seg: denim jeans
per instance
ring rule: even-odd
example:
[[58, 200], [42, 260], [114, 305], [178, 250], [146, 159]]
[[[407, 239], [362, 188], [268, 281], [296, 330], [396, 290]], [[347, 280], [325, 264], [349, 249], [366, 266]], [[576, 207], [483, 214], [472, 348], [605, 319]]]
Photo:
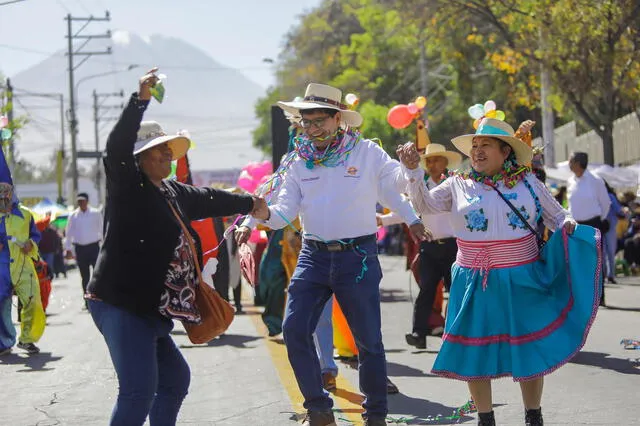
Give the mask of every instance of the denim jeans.
[[148, 415], [151, 426], [171, 426], [176, 424], [177, 415], [188, 390], [190, 379], [190, 369], [169, 334], [173, 327], [173, 321], [159, 316], [139, 316], [118, 307], [100, 301], [88, 300], [88, 308], [97, 327], [106, 341], [119, 382], [119, 392], [110, 422], [110, 426], [142, 426]]
[[338, 368], [333, 358], [333, 331], [332, 316], [333, 298], [330, 298], [325, 305], [320, 317], [313, 336], [322, 374], [330, 372], [335, 378], [338, 373]]
[[386, 360], [382, 341], [379, 286], [382, 274], [377, 255], [377, 244], [373, 241], [360, 245], [357, 249], [340, 252], [321, 251], [304, 242], [288, 291], [289, 295], [283, 326], [283, 334], [290, 362], [300, 389], [305, 399], [304, 406], [307, 410], [330, 410], [333, 404], [322, 384], [320, 364], [316, 353], [312, 336], [325, 305], [333, 292], [343, 310], [359, 350], [359, 376], [360, 388], [365, 396], [363, 404], [365, 417], [385, 417], [387, 413]]

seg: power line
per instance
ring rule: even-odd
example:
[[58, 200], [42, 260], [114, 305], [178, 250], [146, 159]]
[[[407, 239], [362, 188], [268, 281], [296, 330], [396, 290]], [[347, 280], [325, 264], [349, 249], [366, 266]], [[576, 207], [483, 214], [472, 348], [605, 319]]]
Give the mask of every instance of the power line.
[[56, 0], [56, 1], [67, 13], [71, 13], [71, 12], [62, 1], [63, 0]]

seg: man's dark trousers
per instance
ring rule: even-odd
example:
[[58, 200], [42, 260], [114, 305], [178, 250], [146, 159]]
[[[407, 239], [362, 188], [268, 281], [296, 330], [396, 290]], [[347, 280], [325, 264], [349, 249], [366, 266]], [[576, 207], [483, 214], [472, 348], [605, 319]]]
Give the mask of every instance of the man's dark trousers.
[[451, 266], [455, 262], [457, 251], [457, 246], [455, 238], [447, 238], [429, 242], [425, 241], [420, 243], [420, 281], [418, 284], [420, 288], [419, 294], [415, 301], [413, 316], [413, 332], [421, 336], [426, 336], [430, 334], [429, 323], [429, 319], [432, 311], [438, 285], [441, 279], [444, 279], [445, 287], [449, 290], [451, 283]]
[[386, 361], [382, 340], [379, 285], [382, 277], [375, 238], [371, 239], [355, 248], [335, 252], [323, 250], [305, 240], [299, 258], [297, 266], [288, 289], [289, 294], [283, 326], [283, 332], [289, 359], [301, 391], [305, 399], [304, 406], [307, 410], [318, 411], [330, 410], [333, 404], [323, 386], [319, 361], [312, 336], [326, 302], [333, 292], [342, 309], [353, 334], [359, 351], [359, 376], [360, 388], [365, 397], [363, 404], [365, 417], [384, 418], [387, 414]]
[[97, 260], [100, 248], [99, 242], [88, 244], [86, 245], [74, 244], [77, 265], [81, 275], [83, 294], [86, 293], [86, 289], [91, 276], [91, 268], [94, 268]]

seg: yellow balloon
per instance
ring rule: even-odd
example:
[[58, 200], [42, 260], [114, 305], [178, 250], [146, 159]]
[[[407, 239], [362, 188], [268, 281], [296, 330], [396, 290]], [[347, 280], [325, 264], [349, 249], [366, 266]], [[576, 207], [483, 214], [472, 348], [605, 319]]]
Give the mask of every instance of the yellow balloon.
[[490, 118], [496, 118], [496, 110], [490, 110], [485, 113], [485, 117]]
[[427, 104], [427, 98], [423, 96], [418, 96], [414, 102], [416, 106], [420, 109], [423, 109]]

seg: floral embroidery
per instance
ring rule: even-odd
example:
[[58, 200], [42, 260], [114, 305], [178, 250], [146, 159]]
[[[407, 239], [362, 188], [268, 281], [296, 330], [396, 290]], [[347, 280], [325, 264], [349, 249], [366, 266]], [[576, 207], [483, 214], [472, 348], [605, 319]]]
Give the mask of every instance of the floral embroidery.
[[508, 200], [517, 200], [518, 196], [518, 194], [516, 193], [503, 193], [504, 197]]
[[482, 208], [469, 211], [468, 214], [465, 214], [465, 218], [467, 222], [466, 228], [473, 232], [474, 230], [481, 231], [487, 231], [488, 224], [488, 220], [484, 214], [484, 210]]
[[[526, 225], [522, 221], [512, 210], [506, 215], [509, 221], [509, 225], [514, 230], [518, 228], [523, 229], [528, 229]], [[528, 221], [531, 218], [524, 206], [521, 206], [520, 211], [524, 219]]]

